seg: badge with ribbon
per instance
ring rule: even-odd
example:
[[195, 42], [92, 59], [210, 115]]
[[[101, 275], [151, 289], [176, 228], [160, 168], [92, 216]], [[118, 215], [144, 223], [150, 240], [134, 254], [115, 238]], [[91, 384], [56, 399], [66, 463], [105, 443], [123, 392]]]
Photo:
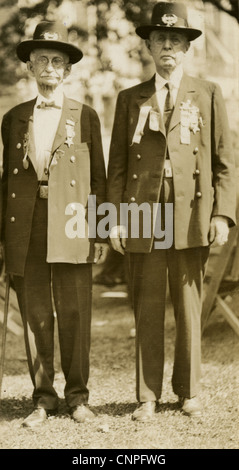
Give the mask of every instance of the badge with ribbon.
[[75, 126], [75, 122], [73, 120], [67, 119], [66, 124], [66, 133], [67, 137], [65, 141], [65, 144], [67, 144], [69, 148], [72, 144], [73, 146], [73, 141], [75, 134], [75, 129], [74, 131]]
[[23, 145], [24, 154], [23, 163], [23, 168], [27, 170], [29, 167], [28, 155], [29, 145], [29, 132], [28, 132], [24, 134]]
[[190, 143], [190, 132], [194, 132], [192, 133], [195, 134], [200, 131], [200, 127], [204, 126], [203, 122], [202, 117], [199, 116], [199, 108], [193, 105], [192, 105], [190, 100], [187, 100], [187, 102], [182, 102], [180, 108], [181, 127], [180, 134], [181, 143], [189, 145]]
[[63, 155], [64, 157], [64, 154], [65, 152], [59, 149], [57, 149], [54, 153], [51, 161], [50, 164], [51, 167], [56, 166], [59, 160]]
[[146, 105], [140, 107], [140, 111], [138, 120], [137, 124], [133, 138], [132, 142], [132, 146], [135, 143], [139, 144], [144, 133], [144, 129], [147, 118], [149, 113], [152, 108], [152, 106]]
[[153, 110], [150, 110], [149, 126], [150, 130], [156, 131], [156, 132], [160, 130], [161, 116], [158, 112], [152, 109]]

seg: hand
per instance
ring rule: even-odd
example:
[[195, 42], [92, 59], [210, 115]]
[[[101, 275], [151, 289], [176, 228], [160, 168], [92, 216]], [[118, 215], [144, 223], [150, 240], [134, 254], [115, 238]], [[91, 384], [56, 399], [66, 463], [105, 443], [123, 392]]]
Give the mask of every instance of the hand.
[[215, 248], [213, 247], [223, 246], [228, 240], [229, 229], [228, 224], [228, 220], [226, 217], [220, 216], [214, 216], [211, 221], [210, 225], [209, 238], [209, 242], [211, 243], [211, 247]]
[[95, 243], [94, 246], [95, 251], [94, 254], [94, 261], [95, 263], [100, 264], [104, 263], [108, 253], [109, 249], [109, 245], [106, 243]]
[[112, 227], [110, 233], [110, 238], [113, 249], [119, 252], [124, 255], [125, 251], [126, 243], [126, 228], [124, 225], [121, 225]]

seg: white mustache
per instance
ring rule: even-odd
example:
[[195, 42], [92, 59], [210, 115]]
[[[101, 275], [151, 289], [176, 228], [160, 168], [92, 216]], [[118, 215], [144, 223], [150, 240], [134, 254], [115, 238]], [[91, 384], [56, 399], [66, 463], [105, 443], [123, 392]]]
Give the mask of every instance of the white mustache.
[[56, 78], [59, 76], [56, 74], [46, 74], [48, 75], [45, 74], [40, 76], [42, 77], [40, 78]]

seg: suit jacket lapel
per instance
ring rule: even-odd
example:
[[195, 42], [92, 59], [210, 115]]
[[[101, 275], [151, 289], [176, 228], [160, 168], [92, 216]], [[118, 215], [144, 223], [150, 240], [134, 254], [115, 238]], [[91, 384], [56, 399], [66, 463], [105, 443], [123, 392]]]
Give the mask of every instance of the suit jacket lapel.
[[66, 130], [66, 126], [67, 120], [70, 120], [75, 122], [75, 124], [78, 120], [76, 112], [77, 111], [79, 110], [79, 106], [76, 103], [64, 96], [63, 107], [61, 116], [59, 124], [53, 144], [52, 149], [52, 153], [54, 153], [61, 144], [65, 142], [67, 135]]
[[188, 76], [184, 74], [182, 78], [180, 86], [178, 92], [177, 98], [172, 116], [170, 123], [168, 132], [169, 132], [179, 123], [181, 118], [180, 115], [180, 107], [182, 102], [186, 102], [188, 100], [193, 101], [198, 95], [195, 90], [195, 86], [193, 80]]
[[138, 105], [140, 109], [144, 106], [152, 106], [152, 110], [156, 111], [158, 113], [159, 117], [159, 129], [158, 129], [161, 133], [165, 134], [165, 130], [162, 116], [159, 108], [156, 94], [155, 81], [155, 75], [148, 81], [143, 83], [141, 87], [140, 94], [139, 98], [136, 100]]
[[27, 148], [25, 150], [23, 145], [23, 150], [24, 156], [27, 149], [28, 157], [29, 157], [34, 167], [36, 172], [36, 155], [34, 142], [33, 123], [33, 112], [36, 101], [36, 98], [32, 100], [25, 103], [20, 107], [18, 119], [19, 119], [19, 140], [23, 142], [27, 142]]
[[139, 96], [136, 100], [140, 108], [147, 100], [148, 100], [154, 95], [156, 91], [155, 86], [155, 74], [151, 79], [141, 84], [139, 95]]
[[19, 113], [18, 117], [19, 121], [26, 124], [29, 120], [29, 118], [33, 116], [33, 112], [34, 106], [36, 102], [36, 98], [32, 100], [27, 102], [26, 102], [19, 107]]

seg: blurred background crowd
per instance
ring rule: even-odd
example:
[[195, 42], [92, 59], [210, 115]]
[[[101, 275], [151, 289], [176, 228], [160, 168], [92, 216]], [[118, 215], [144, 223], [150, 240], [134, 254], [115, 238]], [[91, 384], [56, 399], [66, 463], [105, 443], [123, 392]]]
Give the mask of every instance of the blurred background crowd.
[[[0, 118], [9, 109], [20, 102], [33, 98], [36, 94], [35, 83], [28, 75], [25, 64], [21, 63], [17, 58], [15, 50], [17, 44], [25, 39], [31, 38], [36, 25], [41, 19], [59, 20], [65, 23], [70, 33], [70, 42], [79, 46], [84, 52], [84, 59], [73, 67], [73, 71], [66, 83], [66, 94], [70, 97], [86, 102], [95, 108], [101, 120], [106, 163], [107, 164], [109, 142], [113, 121], [116, 98], [119, 91], [150, 77], [154, 71], [152, 61], [142, 40], [135, 33], [135, 26], [149, 21], [153, 5], [158, 2], [151, 0], [95, 0], [0, 0]], [[227, 106], [234, 147], [238, 159], [239, 96], [238, 27], [238, 0], [186, 0], [191, 27], [202, 29], [204, 34], [193, 43], [187, 56], [186, 70], [192, 75], [213, 80], [220, 84]]]

